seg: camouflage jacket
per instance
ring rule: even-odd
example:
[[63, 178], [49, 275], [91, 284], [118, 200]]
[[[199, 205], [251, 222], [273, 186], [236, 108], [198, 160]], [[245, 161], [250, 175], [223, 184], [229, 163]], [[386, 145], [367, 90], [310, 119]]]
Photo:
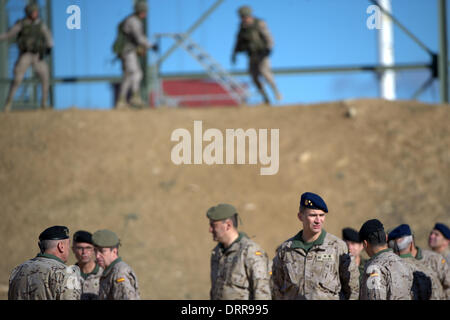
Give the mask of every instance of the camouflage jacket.
[[360, 300], [412, 300], [413, 273], [411, 267], [398, 256], [393, 253], [391, 249], [384, 249], [373, 256], [366, 264], [363, 277], [361, 282], [360, 295]]
[[322, 300], [357, 299], [359, 290], [359, 272], [354, 258], [348, 253], [348, 249], [346, 243], [323, 229], [320, 236], [308, 251], [302, 238], [302, 230], [295, 236], [286, 241], [278, 247], [273, 261], [272, 274], [272, 282], [273, 298], [281, 300], [292, 300], [296, 299], [305, 300]]
[[122, 261], [120, 257], [119, 257], [104, 270], [100, 280], [99, 300], [140, 300], [140, 297], [137, 277], [132, 269], [129, 265]]
[[270, 284], [270, 269], [269, 260], [267, 254], [262, 250], [260, 246], [246, 236], [245, 233], [239, 233], [239, 237], [226, 249], [219, 243], [213, 250], [211, 256], [211, 283], [210, 298], [213, 300], [264, 300], [271, 299]]
[[436, 274], [432, 270], [421, 263], [417, 260], [410, 254], [401, 255], [399, 256], [413, 268], [413, 292], [415, 300], [440, 300], [445, 299], [445, 295], [441, 284]]
[[82, 279], [82, 289], [81, 300], [94, 300], [98, 299], [100, 278], [103, 272], [103, 268], [96, 263], [94, 270], [90, 273], [86, 274], [81, 271], [80, 272]]
[[35, 257], [18, 266], [12, 271], [9, 282], [8, 300], [79, 300], [81, 293], [81, 279], [78, 266], [68, 266], [61, 260], [55, 256], [48, 254], [39, 254]]
[[417, 252], [416, 257], [415, 257], [418, 261], [434, 271], [440, 281], [444, 291], [447, 300], [450, 300], [450, 267], [445, 258], [439, 254], [430, 250], [424, 250], [416, 246]]
[[274, 41], [265, 21], [255, 18], [254, 17], [254, 22], [250, 25], [247, 26], [241, 23], [234, 49], [233, 53], [242, 52], [247, 52], [248, 56], [258, 55], [266, 50], [272, 50], [274, 45]]

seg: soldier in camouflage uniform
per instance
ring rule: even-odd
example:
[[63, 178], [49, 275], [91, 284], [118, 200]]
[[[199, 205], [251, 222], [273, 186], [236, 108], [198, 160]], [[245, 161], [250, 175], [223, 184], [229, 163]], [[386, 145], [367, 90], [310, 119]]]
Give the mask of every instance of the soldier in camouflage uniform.
[[432, 270], [437, 276], [442, 286], [446, 299], [450, 299], [450, 266], [444, 257], [440, 254], [433, 251], [421, 248], [415, 245], [414, 236], [413, 237], [411, 253], [414, 258], [421, 264], [426, 267]]
[[413, 283], [414, 300], [441, 300], [446, 298], [441, 284], [437, 276], [434, 271], [422, 264], [412, 256], [411, 252], [414, 245], [412, 232], [408, 224], [402, 224], [391, 231], [388, 235], [389, 247], [409, 264], [413, 271], [414, 282]]
[[104, 268], [100, 281], [99, 300], [140, 300], [137, 276], [129, 265], [124, 262], [118, 255], [118, 248], [120, 244], [120, 240], [115, 233], [109, 230], [99, 230], [92, 235], [92, 240], [94, 244], [98, 264]]
[[303, 230], [283, 243], [277, 248], [272, 267], [272, 282], [273, 298], [279, 300], [324, 300], [357, 299], [359, 291], [359, 273], [354, 258], [349, 253], [345, 242], [324, 230], [323, 225], [328, 209], [323, 199], [317, 194], [307, 192], [301, 195], [298, 219], [303, 223]]
[[131, 89], [131, 97], [130, 104], [141, 108], [146, 106], [140, 96], [139, 90], [143, 76], [138, 55], [143, 57], [148, 49], [158, 50], [157, 44], [151, 44], [144, 33], [144, 28], [142, 20], [147, 16], [148, 7], [146, 1], [138, 1], [135, 5], [135, 12], [120, 23], [118, 31], [118, 36], [113, 46], [113, 50], [120, 59], [122, 63], [123, 77], [120, 87], [118, 99], [115, 108], [120, 109], [129, 107], [127, 100], [127, 94]]
[[387, 237], [382, 224], [378, 219], [372, 219], [364, 223], [359, 232], [359, 237], [363, 242], [365, 250], [370, 258], [365, 267], [364, 274], [361, 281], [360, 296], [360, 300], [412, 300], [413, 296], [412, 288], [413, 286], [413, 274], [412, 270], [407, 263], [406, 263], [389, 249], [387, 243]]
[[260, 79], [261, 75], [265, 79], [272, 89], [277, 100], [281, 100], [282, 98], [275, 83], [273, 75], [271, 70], [269, 56], [274, 46], [274, 42], [271, 34], [268, 29], [267, 25], [264, 21], [252, 16], [252, 12], [251, 8], [247, 6], [243, 6], [238, 11], [241, 21], [240, 27], [232, 56], [232, 63], [236, 63], [236, 56], [238, 52], [246, 52], [249, 58], [249, 71], [255, 84], [263, 98], [264, 102], [269, 105], [270, 101], [265, 91]]
[[80, 230], [73, 235], [73, 240], [72, 249], [77, 261], [76, 265], [80, 268], [81, 277], [83, 278], [81, 300], [94, 300], [98, 299], [99, 285], [100, 278], [103, 272], [103, 268], [96, 263], [94, 250], [94, 246], [92, 240], [92, 234], [86, 231]]
[[342, 231], [342, 238], [347, 245], [350, 254], [355, 257], [355, 262], [358, 268], [360, 275], [360, 281], [364, 272], [364, 268], [365, 264], [368, 260], [363, 258], [361, 254], [364, 249], [362, 242], [359, 238], [358, 231], [351, 228], [344, 228]]
[[81, 293], [81, 280], [78, 267], [74, 266], [68, 266], [65, 264], [68, 258], [70, 247], [69, 231], [67, 227], [61, 226], [53, 226], [43, 231], [39, 237], [39, 245], [41, 252], [35, 257], [18, 266], [12, 271], [9, 282], [8, 300], [79, 300]]
[[228, 204], [221, 204], [212, 207], [206, 212], [210, 222], [210, 226], [209, 230], [212, 234], [214, 240], [219, 242], [217, 246], [213, 249], [211, 256], [211, 285], [210, 296], [211, 300], [264, 300], [271, 299], [270, 282], [270, 268], [268, 256], [264, 250], [244, 233], [237, 231], [237, 212], [235, 208]]
[[0, 40], [11, 39], [17, 35], [17, 42], [19, 49], [19, 56], [14, 68], [14, 79], [11, 85], [4, 108], [5, 113], [10, 111], [14, 96], [22, 81], [26, 71], [31, 66], [41, 80], [42, 90], [41, 106], [43, 109], [47, 108], [47, 99], [49, 87], [49, 73], [47, 64], [43, 58], [48, 54], [53, 46], [53, 40], [50, 32], [46, 25], [39, 19], [39, 7], [35, 4], [28, 4], [25, 9], [26, 17], [16, 22], [12, 28], [5, 33], [0, 35]]

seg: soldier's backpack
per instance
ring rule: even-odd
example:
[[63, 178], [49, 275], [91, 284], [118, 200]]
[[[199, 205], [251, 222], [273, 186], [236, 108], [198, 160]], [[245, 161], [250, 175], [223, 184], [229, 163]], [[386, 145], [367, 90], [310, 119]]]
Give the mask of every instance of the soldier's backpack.
[[113, 44], [113, 52], [118, 56], [120, 56], [123, 52], [125, 45], [127, 41], [127, 36], [123, 30], [123, 26], [125, 22], [125, 20], [121, 22], [118, 27], [118, 31], [116, 39]]

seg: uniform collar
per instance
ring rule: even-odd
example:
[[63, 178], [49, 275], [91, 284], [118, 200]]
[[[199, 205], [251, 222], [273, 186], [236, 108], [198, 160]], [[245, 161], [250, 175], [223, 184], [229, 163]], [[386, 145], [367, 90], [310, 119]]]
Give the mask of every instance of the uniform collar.
[[224, 248], [223, 244], [219, 243], [219, 247], [223, 253], [228, 252], [234, 251], [234, 247], [232, 250], [232, 248], [234, 245], [242, 240], [242, 238], [247, 237], [249, 237], [243, 232], [239, 232], [239, 234], [238, 236], [232, 243], [228, 248]]
[[417, 253], [415, 259], [420, 260], [423, 258], [422, 251], [422, 249], [418, 247], [416, 247], [417, 251]]
[[388, 252], [392, 252], [394, 251], [390, 248], [386, 248], [388, 249], [384, 249], [378, 252], [371, 257], [371, 259], [372, 259], [382, 254], [383, 253]]
[[103, 272], [103, 275], [106, 276], [110, 271], [113, 267], [114, 265], [121, 261], [122, 261], [121, 257], [119, 257], [115, 260], [107, 267], [105, 269]]
[[402, 258], [413, 258], [412, 254], [410, 253], [406, 253], [408, 254], [400, 254], [399, 256]]
[[38, 257], [42, 257], [55, 260], [64, 264], [65, 264], [62, 260], [54, 255], [46, 253], [40, 253], [36, 256]]
[[308, 252], [308, 248], [311, 248], [315, 246], [321, 246], [324, 242], [325, 237], [327, 233], [323, 228], [321, 232], [321, 233], [318, 239], [317, 239], [311, 243], [304, 242], [303, 237], [302, 239], [303, 230], [300, 231], [293, 239], [291, 247], [292, 248], [297, 249], [295, 248], [300, 248]]
[[[87, 279], [89, 275], [97, 274], [99, 270], [100, 266], [96, 263], [94, 269], [89, 273], [83, 273], [80, 267], [80, 273], [83, 278], [83, 279]], [[77, 262], [75, 265], [79, 266], [79, 265]]]

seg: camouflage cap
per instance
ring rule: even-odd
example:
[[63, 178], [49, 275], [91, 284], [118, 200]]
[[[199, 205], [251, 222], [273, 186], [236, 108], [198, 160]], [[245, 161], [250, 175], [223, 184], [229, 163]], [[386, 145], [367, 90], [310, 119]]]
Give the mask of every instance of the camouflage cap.
[[145, 12], [149, 11], [148, 10], [148, 6], [146, 1], [140, 0], [135, 3], [134, 9], [136, 13]]
[[32, 4], [28, 4], [25, 8], [25, 13], [27, 16], [31, 16], [31, 15], [34, 11], [38, 11], [39, 9], [38, 5], [34, 3], [30, 3]]
[[206, 214], [209, 219], [214, 221], [223, 220], [231, 217], [235, 214], [237, 214], [237, 211], [234, 206], [233, 206], [229, 204], [219, 204], [216, 206], [214, 206], [209, 209], [208, 210]]
[[111, 248], [120, 245], [120, 241], [117, 235], [113, 232], [109, 230], [105, 229], [101, 230], [99, 230], [95, 232], [92, 236], [92, 241], [95, 246], [100, 247]]
[[243, 6], [239, 8], [238, 13], [240, 17], [244, 17], [253, 15], [252, 14], [252, 10], [251, 7], [247, 6]]

